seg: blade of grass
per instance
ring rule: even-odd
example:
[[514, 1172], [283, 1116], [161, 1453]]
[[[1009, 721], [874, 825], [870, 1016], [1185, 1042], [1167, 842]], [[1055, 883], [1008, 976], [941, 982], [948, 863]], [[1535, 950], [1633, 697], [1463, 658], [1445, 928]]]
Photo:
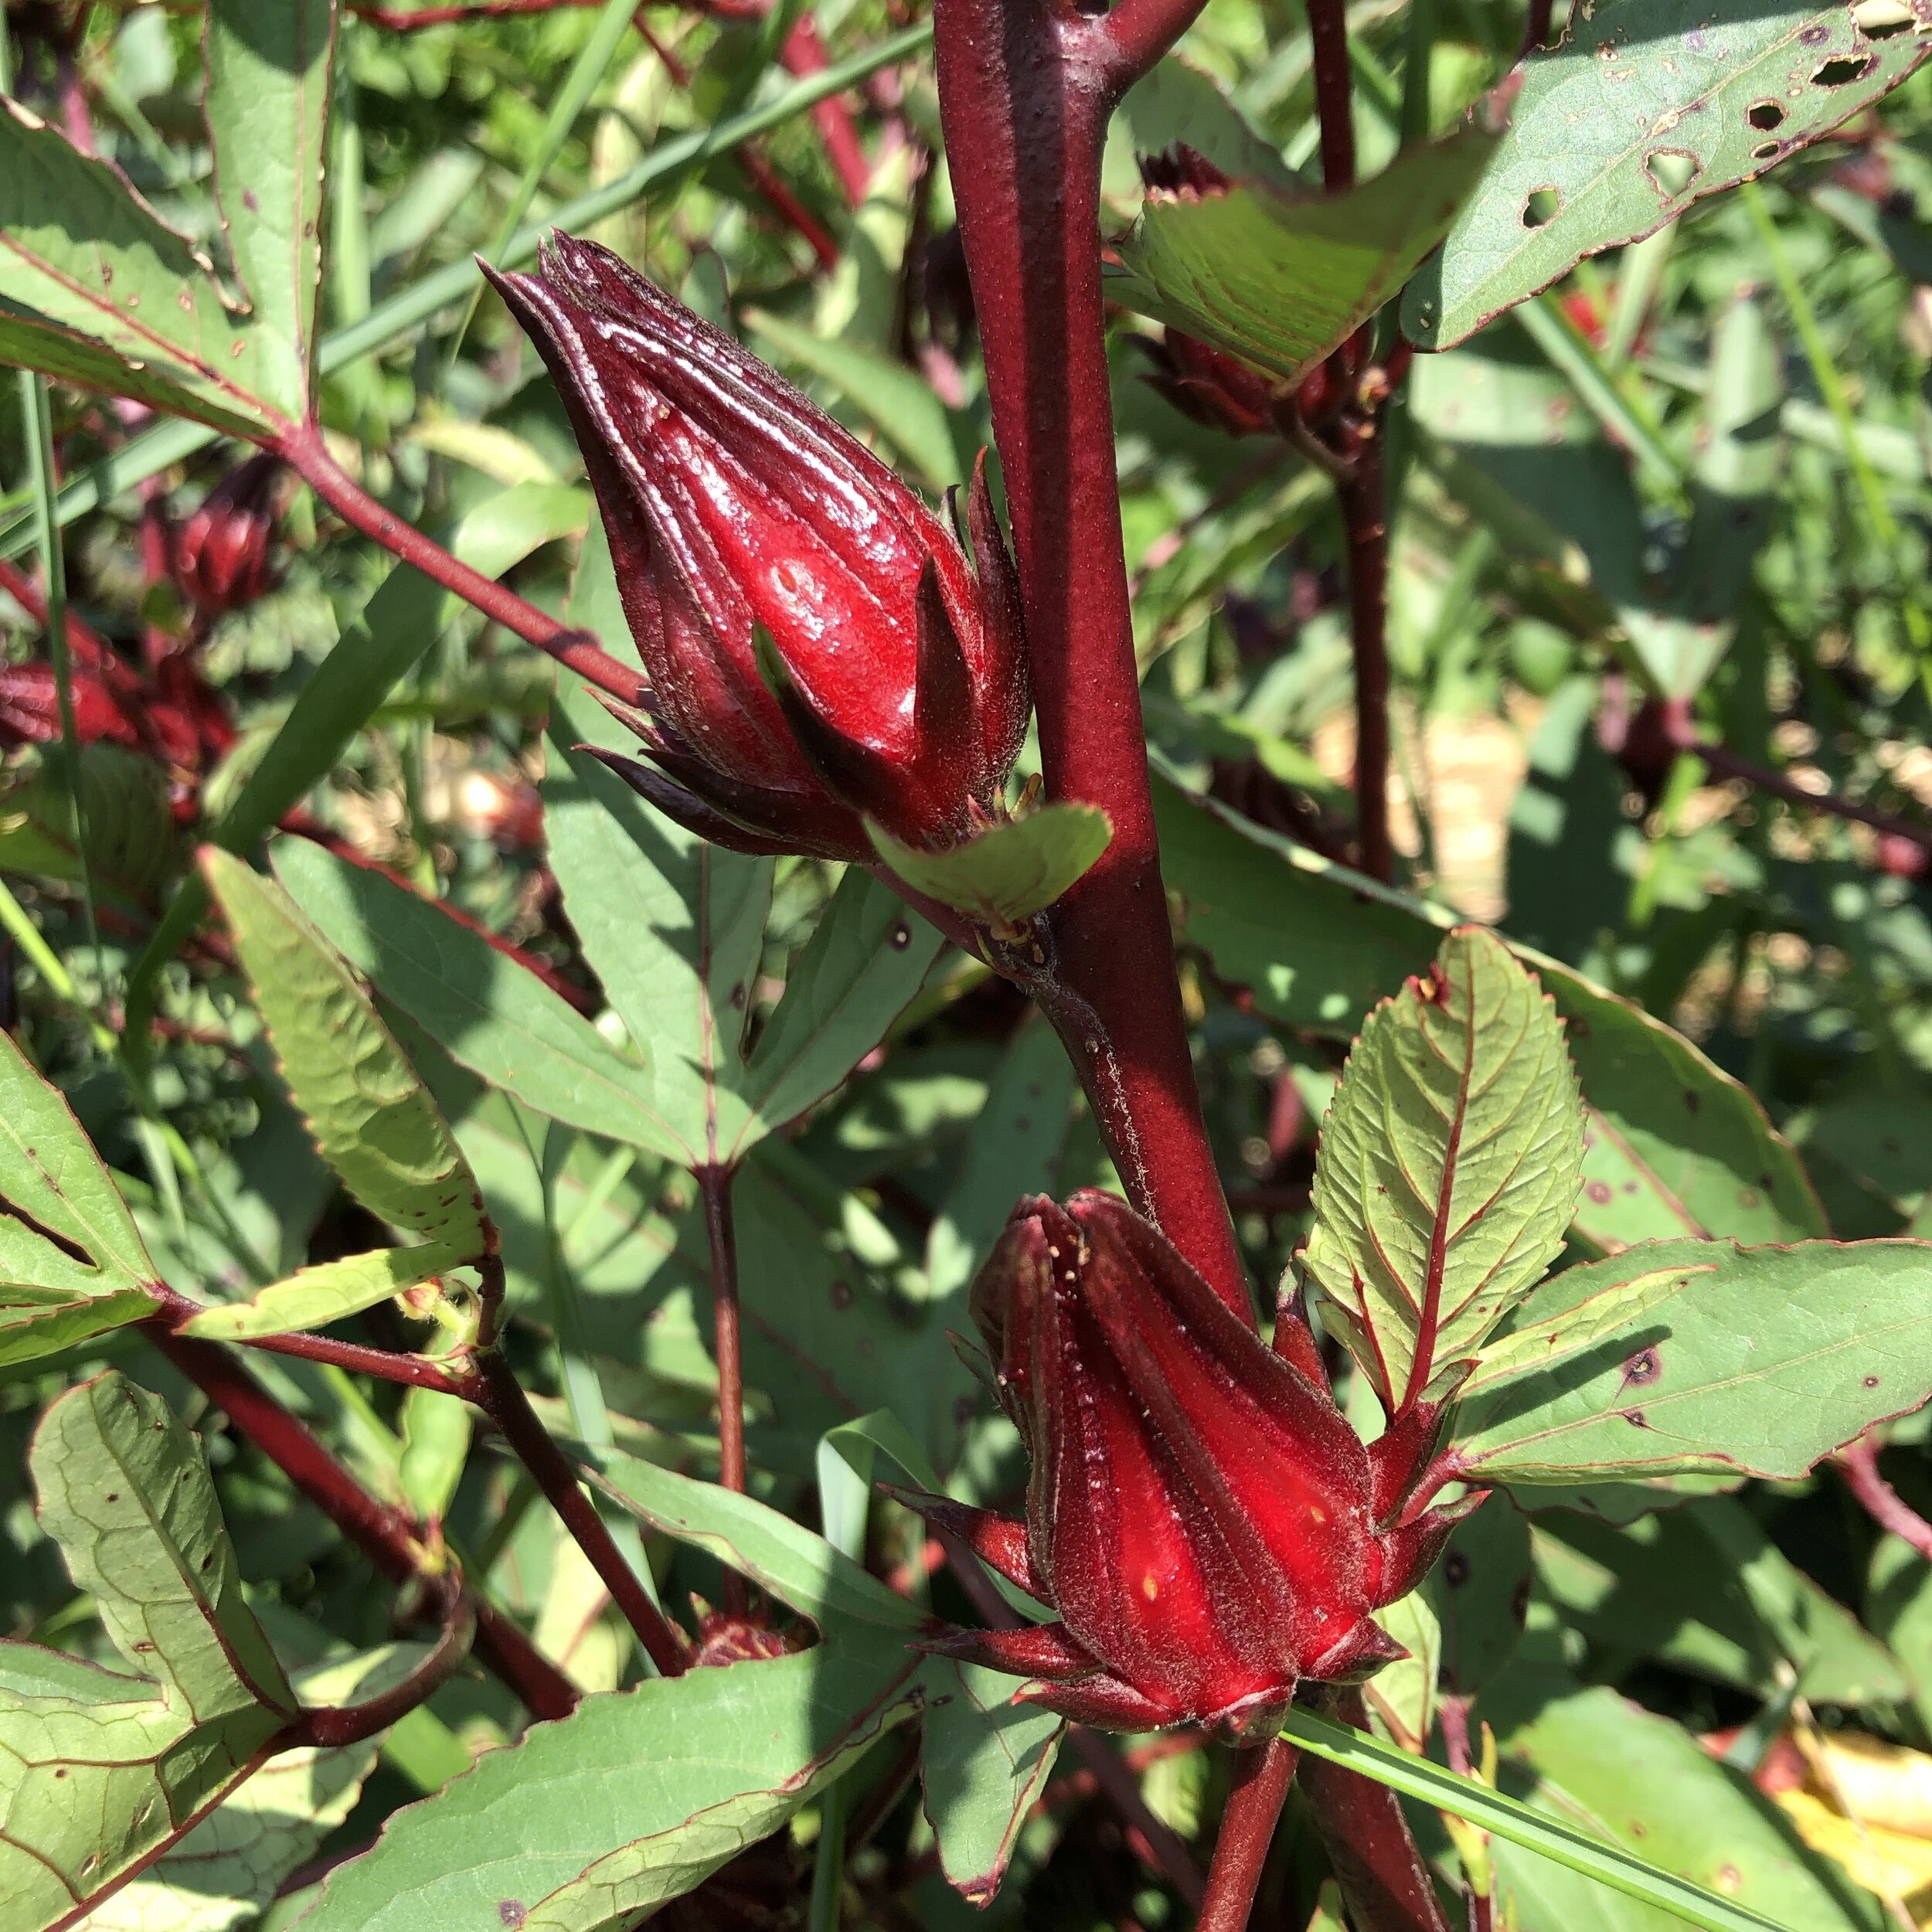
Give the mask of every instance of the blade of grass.
[[[822, 1531], [827, 1540], [843, 1555], [863, 1563], [870, 1493], [871, 1444], [861, 1437], [843, 1447], [826, 1437], [818, 1444], [816, 1462]], [[827, 1787], [821, 1797], [806, 1932], [839, 1932], [847, 1835], [849, 1774]], [[854, 1467], [855, 1454], [864, 1467]]]
[[[631, 169], [607, 185], [559, 206], [545, 223], [521, 229], [502, 250], [502, 267], [520, 267], [535, 258], [541, 238], [552, 227], [580, 230], [617, 212], [692, 164], [727, 153], [885, 68], [917, 55], [930, 40], [931, 23], [924, 20], [795, 83], [764, 104], [709, 129], [698, 130], [661, 144]], [[319, 345], [319, 368], [325, 376], [399, 342], [469, 294], [480, 277], [474, 261], [467, 259], [447, 265], [376, 306], [363, 319], [330, 333]], [[219, 433], [199, 423], [179, 418], [155, 426], [68, 484], [57, 499], [57, 520], [63, 526], [216, 440]], [[0, 556], [17, 557], [33, 543], [32, 498], [19, 492], [0, 502]]]
[[[481, 254], [493, 267], [504, 267], [503, 253], [519, 231], [544, 178], [611, 63], [637, 11], [634, 0], [607, 0], [600, 14], [553, 100], [551, 110], [497, 228]], [[444, 372], [454, 365], [482, 293], [481, 281], [473, 285], [447, 345]]]
[[1512, 312], [1549, 364], [1568, 380], [1580, 400], [1610, 436], [1623, 443], [1658, 484], [1681, 495], [1685, 481], [1683, 466], [1662, 441], [1658, 425], [1647, 410], [1638, 408], [1619, 386], [1583, 334], [1547, 295], [1537, 295], [1519, 304]]
[[1281, 1733], [1304, 1750], [1460, 1818], [1631, 1898], [1653, 1905], [1707, 1932], [1785, 1932], [1776, 1922], [1719, 1896], [1516, 1800], [1363, 1733], [1298, 1709], [1292, 1711]]

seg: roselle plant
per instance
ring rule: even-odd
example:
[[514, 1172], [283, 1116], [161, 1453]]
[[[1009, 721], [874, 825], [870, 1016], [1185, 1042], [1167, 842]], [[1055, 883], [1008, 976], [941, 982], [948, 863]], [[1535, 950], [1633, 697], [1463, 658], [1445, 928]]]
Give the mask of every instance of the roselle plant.
[[1, 502], [0, 1227], [0, 1930], [1034, 1926], [1838, 1932], [1932, 1922], [1932, 1567], [1926, 778], [1927, 22], [1910, 5], [1461, 9], [936, 0], [930, 15], [736, 1], [643, 13], [629, 0], [209, 0], [188, 7], [12, 7], [0, 42], [0, 358], [18, 369]]

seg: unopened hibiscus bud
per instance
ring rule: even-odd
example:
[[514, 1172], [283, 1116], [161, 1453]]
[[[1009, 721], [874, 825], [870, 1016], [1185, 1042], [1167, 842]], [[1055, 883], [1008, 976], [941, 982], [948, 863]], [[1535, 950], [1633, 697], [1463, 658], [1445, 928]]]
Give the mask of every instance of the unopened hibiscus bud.
[[[62, 729], [56, 678], [52, 666], [40, 662], [0, 666], [0, 744], [50, 742], [61, 738]], [[77, 737], [83, 744], [105, 740], [132, 747], [141, 743], [141, 732], [105, 679], [77, 666], [70, 676]]]
[[1410, 1590], [1438, 1553], [1452, 1520], [1441, 1510], [1411, 1522], [1378, 1520], [1378, 1482], [1370, 1456], [1324, 1387], [1270, 1350], [1154, 1228], [1111, 1195], [1087, 1190], [1061, 1208], [1043, 1197], [1022, 1201], [972, 1290], [972, 1312], [992, 1354], [1000, 1400], [1024, 1439], [1032, 1461], [1024, 1526], [935, 1498], [913, 1498], [937, 1526], [961, 1533], [983, 1560], [1058, 1613], [1058, 1621], [1015, 1631], [950, 1633], [934, 1648], [1032, 1679], [1015, 1694], [1082, 1721], [1128, 1730], [1196, 1723], [1234, 1740], [1264, 1739], [1277, 1728], [1299, 1680], [1356, 1678], [1405, 1653], [1372, 1621], [1372, 1612]]
[[1158, 345], [1146, 338], [1137, 338], [1156, 367], [1143, 379], [1178, 410], [1202, 426], [1240, 437], [1273, 431], [1277, 427], [1277, 400], [1270, 380], [1253, 366], [1171, 327]]
[[279, 464], [274, 455], [260, 454], [244, 463], [218, 484], [172, 535], [169, 556], [171, 573], [180, 590], [203, 619], [213, 618], [244, 607], [260, 598], [271, 585], [270, 553], [273, 531], [274, 492]]
[[1029, 706], [1015, 580], [981, 467], [968, 495], [972, 563], [951, 529], [845, 430], [738, 345], [592, 243], [556, 236], [537, 274], [492, 277], [546, 359], [571, 416], [605, 522], [625, 612], [649, 682], [641, 707], [621, 714], [639, 735], [655, 768], [610, 760], [645, 797], [691, 828], [728, 847], [870, 859], [868, 818], [904, 844], [934, 851], [960, 842], [999, 811], [1002, 787], [1021, 743]]

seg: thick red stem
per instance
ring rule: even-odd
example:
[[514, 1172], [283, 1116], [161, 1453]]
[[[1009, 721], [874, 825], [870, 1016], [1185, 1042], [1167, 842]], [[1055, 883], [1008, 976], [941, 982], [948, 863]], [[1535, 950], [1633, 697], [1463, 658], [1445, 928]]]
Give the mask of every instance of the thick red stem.
[[[1449, 1932], [1437, 1895], [1417, 1851], [1394, 1791], [1310, 1753], [1301, 1767], [1301, 1783], [1356, 1932]], [[1337, 1688], [1327, 1692], [1323, 1704], [1328, 1715], [1359, 1730], [1370, 1728], [1360, 1692]]]
[[1881, 1528], [1903, 1539], [1921, 1556], [1932, 1562], [1932, 1526], [1902, 1499], [1879, 1471], [1877, 1442], [1869, 1433], [1835, 1455], [1833, 1461], [1855, 1500]]
[[274, 445], [277, 452], [345, 522], [607, 693], [630, 705], [638, 702], [644, 685], [640, 675], [604, 651], [587, 634], [567, 628], [510, 590], [464, 563], [369, 495], [345, 472], [328, 452], [319, 427], [311, 423], [291, 430]]
[[1298, 1757], [1298, 1748], [1278, 1736], [1265, 1745], [1236, 1752], [1233, 1787], [1221, 1821], [1196, 1932], [1244, 1932]]
[[1393, 876], [1388, 802], [1390, 747], [1389, 705], [1389, 666], [1386, 644], [1387, 529], [1379, 422], [1372, 422], [1338, 492], [1347, 534], [1357, 730], [1355, 776], [1359, 849], [1362, 869], [1386, 882]]
[[444, 1593], [443, 1630], [437, 1642], [423, 1660], [399, 1683], [366, 1702], [347, 1706], [306, 1711], [284, 1748], [304, 1745], [325, 1748], [353, 1743], [379, 1734], [423, 1702], [460, 1668], [471, 1651], [477, 1629], [477, 1606], [457, 1579]]
[[1043, 0], [938, 0], [934, 18], [941, 110], [1018, 553], [1044, 773], [1050, 796], [1100, 805], [1111, 820], [1113, 839], [1099, 863], [1053, 907], [1048, 1009], [1080, 1073], [1130, 1196], [1245, 1318], [1253, 1311], [1193, 1080], [1155, 835], [1125, 570], [1100, 277], [1098, 172], [1107, 117], [1118, 91], [1194, 9], [1133, 0], [1115, 16], [1056, 15]]
[[1307, 8], [1325, 187], [1332, 192], [1349, 188], [1355, 179], [1355, 158], [1352, 117], [1352, 84], [1347, 39], [1345, 0], [1309, 0]]
[[[379, 1572], [394, 1582], [434, 1581], [439, 1572], [407, 1516], [375, 1498], [301, 1422], [267, 1393], [237, 1359], [216, 1345], [171, 1333], [159, 1324], [149, 1330], [155, 1344], [296, 1487], [361, 1549]], [[578, 1695], [566, 1678], [538, 1652], [519, 1628], [492, 1606], [478, 1605], [475, 1652], [539, 1719], [559, 1719], [574, 1708]]]

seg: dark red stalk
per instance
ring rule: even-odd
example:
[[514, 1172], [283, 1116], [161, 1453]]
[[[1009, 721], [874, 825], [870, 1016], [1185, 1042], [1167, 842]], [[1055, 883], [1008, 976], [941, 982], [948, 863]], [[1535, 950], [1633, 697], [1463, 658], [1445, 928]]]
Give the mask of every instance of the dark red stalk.
[[[1394, 1791], [1310, 1753], [1302, 1762], [1300, 1776], [1332, 1869], [1343, 1892], [1355, 1932], [1449, 1932], [1438, 1898], [1417, 1849]], [[1359, 1690], [1335, 1688], [1328, 1690], [1320, 1706], [1334, 1719], [1365, 1731], [1370, 1726]]]
[[1307, 9], [1311, 45], [1311, 56], [1325, 186], [1332, 192], [1352, 185], [1355, 179], [1355, 157], [1352, 121], [1352, 84], [1347, 39], [1345, 0], [1308, 0]]
[[277, 452], [349, 525], [470, 603], [488, 616], [623, 702], [635, 704], [641, 693], [642, 679], [583, 633], [568, 629], [508, 589], [462, 563], [370, 496], [338, 466], [326, 449], [320, 428], [311, 423], [292, 430], [274, 445]]
[[585, 7], [597, 4], [599, 0], [455, 0], [454, 4], [427, 5], [420, 9], [383, 4], [381, 0], [346, 0], [346, 12], [376, 26], [396, 31], [413, 31], [454, 22], [551, 12], [567, 7]]
[[488, 1414], [578, 1544], [660, 1672], [667, 1677], [681, 1675], [687, 1666], [685, 1649], [619, 1549], [575, 1473], [530, 1406], [523, 1389], [500, 1355], [492, 1349], [482, 1354], [464, 1386], [464, 1395]]
[[1525, 56], [1546, 46], [1549, 40], [1553, 12], [1553, 0], [1529, 0], [1523, 49]]
[[1389, 668], [1386, 644], [1387, 529], [1379, 411], [1359, 446], [1349, 478], [1338, 488], [1347, 536], [1357, 726], [1355, 779], [1360, 863], [1364, 871], [1385, 882], [1393, 876], [1388, 806], [1390, 745], [1389, 713]]
[[1298, 1748], [1278, 1736], [1264, 1746], [1237, 1751], [1233, 1784], [1222, 1820], [1206, 1894], [1198, 1920], [1197, 1932], [1244, 1932], [1298, 1757]]
[[429, 1655], [403, 1680], [372, 1699], [350, 1706], [306, 1711], [282, 1748], [310, 1746], [325, 1748], [355, 1743], [380, 1733], [423, 1702], [461, 1666], [470, 1651], [477, 1629], [477, 1607], [458, 1580], [451, 1578], [444, 1594], [443, 1631]]
[[1877, 1525], [1907, 1543], [1920, 1556], [1932, 1561], [1932, 1526], [1903, 1500], [1879, 1471], [1877, 1441], [1869, 1432], [1832, 1458], [1852, 1495]]
[[[172, 1334], [158, 1324], [148, 1330], [155, 1345], [298, 1488], [360, 1548], [379, 1573], [396, 1582], [432, 1580], [438, 1573], [434, 1560], [408, 1517], [373, 1497], [305, 1426], [264, 1390], [236, 1358], [216, 1345]], [[575, 1707], [578, 1693], [515, 1623], [486, 1603], [476, 1607], [475, 1652], [539, 1719], [562, 1717]]]
[[1199, 11], [1184, 0], [1131, 0], [1108, 15], [1055, 15], [1044, 0], [938, 0], [935, 15], [940, 97], [1018, 553], [1044, 772], [1049, 796], [1100, 804], [1112, 821], [1113, 841], [1100, 861], [1054, 908], [1044, 1004], [1081, 1073], [1117, 1166], [1136, 1205], [1160, 1225], [1231, 1305], [1251, 1317], [1247, 1287], [1195, 1090], [1155, 830], [1126, 580], [1100, 278], [1098, 172], [1107, 117], [1115, 99]]
[[[864, 203], [872, 173], [851, 116], [844, 101], [835, 95], [819, 102], [811, 111], [811, 117], [850, 206], [855, 209]], [[810, 15], [801, 16], [791, 29], [781, 51], [781, 63], [791, 73], [801, 77], [823, 70], [828, 61]]]
[[[708, 1165], [696, 1172], [704, 1205], [712, 1273], [716, 1353], [719, 1371], [719, 1482], [725, 1488], [743, 1494], [746, 1482], [741, 1325], [736, 1240], [731, 1199], [732, 1169]], [[721, 1607], [730, 1615], [743, 1615], [746, 1607], [743, 1579], [727, 1569]]]
[[428, 1358], [313, 1335], [291, 1334], [247, 1338], [244, 1345], [335, 1366], [343, 1370], [460, 1397], [464, 1387], [442, 1365]]

